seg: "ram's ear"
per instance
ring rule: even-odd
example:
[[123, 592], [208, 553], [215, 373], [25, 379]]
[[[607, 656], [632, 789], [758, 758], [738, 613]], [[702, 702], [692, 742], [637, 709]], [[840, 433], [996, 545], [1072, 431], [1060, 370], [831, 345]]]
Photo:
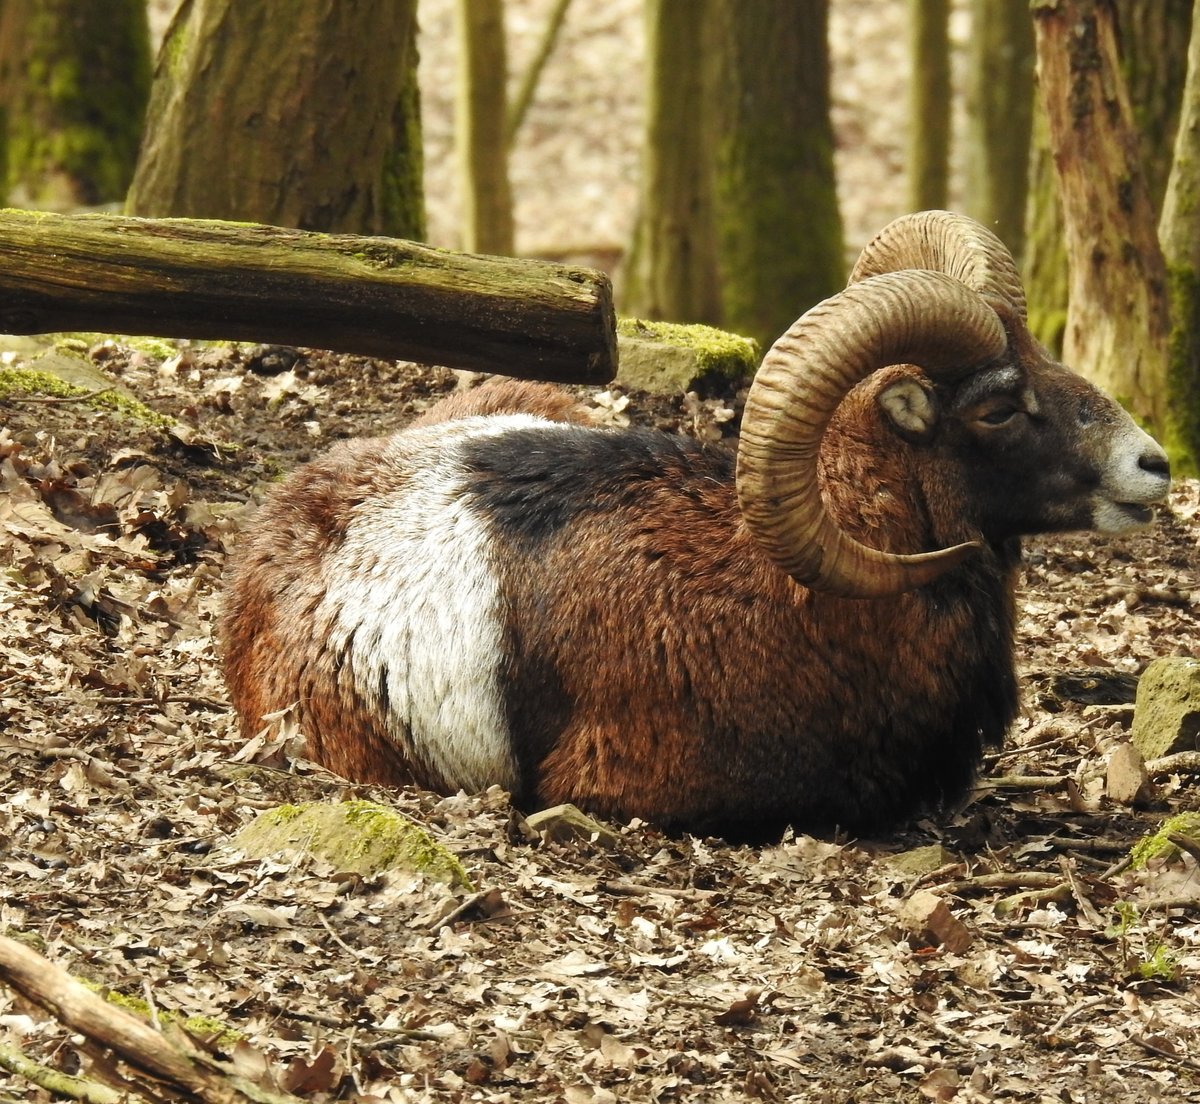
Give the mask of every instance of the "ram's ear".
[[898, 435], [911, 443], [926, 444], [932, 439], [940, 414], [938, 399], [929, 383], [913, 377], [905, 377], [884, 387], [878, 394], [877, 401], [884, 417]]

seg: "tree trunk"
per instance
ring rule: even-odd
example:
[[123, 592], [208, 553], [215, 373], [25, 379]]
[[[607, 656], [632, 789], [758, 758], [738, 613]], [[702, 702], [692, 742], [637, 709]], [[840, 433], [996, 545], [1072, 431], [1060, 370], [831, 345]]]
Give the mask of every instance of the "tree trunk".
[[510, 255], [515, 251], [512, 201], [508, 173], [506, 90], [507, 70], [502, 0], [457, 0], [458, 43], [460, 52], [455, 120], [463, 248], [471, 252]]
[[103, 5], [84, 0], [10, 0], [0, 6], [0, 143], [4, 148], [2, 182], [11, 205], [57, 210], [122, 201], [133, 173], [150, 84], [150, 41], [145, 0], [111, 0]]
[[844, 244], [834, 176], [827, 39], [828, 0], [710, 0], [712, 36], [708, 53], [715, 70], [711, 99], [715, 148], [714, 206], [723, 304], [722, 326], [768, 346], [803, 312], [844, 284]]
[[0, 211], [0, 332], [17, 334], [80, 330], [194, 338], [235, 339], [308, 346], [553, 381], [602, 384], [615, 376], [616, 342], [610, 285], [603, 273], [536, 261], [457, 254], [394, 239], [326, 235], [273, 227], [187, 220], [143, 220], [101, 215], [71, 216]]
[[[329, 0], [293, 0], [284, 19], [270, 0], [184, 0], [169, 29], [157, 63], [143, 146], [127, 204], [131, 213], [156, 216], [218, 217], [314, 230], [396, 234], [415, 230], [421, 205], [415, 174], [399, 175], [389, 157], [395, 148], [397, 129], [408, 135], [410, 151], [417, 122], [410, 82], [417, 55], [413, 46], [416, 0], [371, 0], [350, 4]], [[408, 122], [397, 128], [397, 112]]]
[[704, 62], [705, 0], [646, 0], [644, 9], [646, 32], [646, 90], [639, 223], [625, 267], [624, 312], [645, 319], [719, 324], [721, 315], [712, 196], [712, 157], [705, 109]]
[[1172, 324], [1167, 373], [1167, 403], [1166, 446], [1178, 471], [1194, 475], [1200, 467], [1200, 3], [1191, 25], [1188, 69], [1174, 151], [1173, 164], [1166, 189], [1159, 234], [1167, 267]]
[[909, 0], [910, 35], [910, 62], [908, 148], [908, 205], [910, 210], [940, 209], [947, 205], [951, 107], [951, 78], [948, 35], [949, 0]]
[[382, 182], [382, 234], [422, 242], [427, 236], [424, 196], [424, 156], [418, 71], [419, 65], [417, 4], [401, 3], [395, 17], [407, 24], [403, 34], [407, 52], [395, 59], [401, 70], [401, 88], [393, 109], [391, 146], [384, 158]]
[[1024, 217], [1028, 184], [1033, 102], [1035, 89], [1033, 27], [1028, 0], [972, 0], [968, 105], [967, 191], [969, 213], [991, 229], [1004, 241], [1019, 263], [1024, 247]]
[[1141, 143], [1142, 163], [1155, 211], [1160, 211], [1171, 166], [1183, 88], [1188, 68], [1188, 43], [1193, 0], [1142, 0], [1116, 4], [1121, 66]]
[[1069, 278], [1065, 228], [1046, 112], [1040, 95], [1035, 98], [1024, 237], [1023, 274], [1027, 293], [1029, 329], [1056, 356], [1061, 357], [1068, 310]]
[[1165, 267], [1156, 234], [1156, 221], [1139, 158], [1138, 141], [1118, 63], [1112, 0], [1034, 0], [1039, 80], [1048, 116], [1066, 227], [1070, 274], [1069, 312], [1064, 342], [1064, 358], [1159, 431], [1166, 424], [1166, 345], [1169, 328]]

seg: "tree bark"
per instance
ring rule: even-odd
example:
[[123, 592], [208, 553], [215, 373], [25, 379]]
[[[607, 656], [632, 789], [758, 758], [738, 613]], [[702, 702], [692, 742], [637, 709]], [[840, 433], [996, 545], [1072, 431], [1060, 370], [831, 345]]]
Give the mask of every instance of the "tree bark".
[[1161, 432], [1166, 410], [1166, 345], [1169, 329], [1165, 266], [1156, 235], [1156, 220], [1139, 158], [1138, 141], [1117, 58], [1114, 9], [1111, 0], [1034, 0], [1039, 80], [1048, 118], [1066, 225], [1070, 276], [1069, 308], [1064, 343], [1065, 359]]
[[0, 143], [4, 145], [0, 181], [11, 205], [57, 210], [122, 201], [134, 170], [150, 85], [150, 39], [145, 0], [111, 0], [103, 5], [84, 0], [11, 0], [0, 7]]
[[728, 330], [754, 338], [765, 349], [804, 311], [843, 287], [845, 275], [843, 231], [835, 187], [827, 41], [828, 0], [708, 0], [711, 6], [712, 126], [715, 154], [714, 204], [722, 296], [722, 325]]
[[1065, 229], [1046, 112], [1039, 94], [1033, 104], [1033, 121], [1025, 218], [1024, 251], [1022, 266], [1028, 301], [1028, 322], [1031, 333], [1057, 357], [1061, 357], [1068, 307], [1069, 279]]
[[67, 216], [8, 211], [0, 213], [0, 333], [30, 333], [86, 330], [174, 337], [246, 340], [308, 346], [552, 381], [605, 383], [616, 374], [615, 322], [608, 279], [602, 273], [543, 262], [459, 254], [393, 239], [331, 236], [285, 229], [187, 220], [143, 220], [101, 215]]
[[967, 167], [968, 212], [993, 231], [1004, 241], [1019, 264], [1024, 249], [1024, 218], [1028, 181], [1034, 93], [1034, 52], [1033, 29], [1028, 0], [972, 0], [968, 104]]
[[1167, 269], [1172, 322], [1167, 371], [1167, 419], [1165, 444], [1178, 471], [1195, 475], [1200, 467], [1200, 3], [1191, 25], [1187, 76], [1174, 148], [1173, 164], [1166, 188], [1159, 233]]
[[1139, 134], [1143, 168], [1155, 210], [1160, 212], [1171, 166], [1182, 95], [1188, 68], [1188, 45], [1193, 0], [1142, 0], [1116, 4], [1121, 67], [1129, 95], [1135, 125]]
[[951, 81], [948, 34], [949, 0], [909, 0], [910, 37], [910, 65], [908, 143], [908, 189], [910, 210], [940, 209], [947, 205], [950, 132]]
[[457, 0], [458, 43], [460, 52], [455, 119], [463, 250], [509, 256], [515, 251], [512, 200], [508, 172], [508, 156], [506, 94], [507, 68], [502, 0]]
[[[293, 0], [284, 19], [270, 0], [184, 0], [171, 24], [159, 56], [146, 121], [146, 132], [127, 207], [138, 215], [233, 219], [323, 231], [413, 235], [421, 229], [419, 182], [412, 174], [399, 175], [389, 157], [395, 146], [397, 110], [406, 112], [406, 134], [416, 125], [408, 72], [415, 64], [415, 0], [370, 0], [349, 4], [335, 0]], [[411, 189], [406, 196], [392, 194], [398, 185]], [[392, 222], [404, 211], [406, 225]]]
[[705, 0], [646, 0], [644, 8], [647, 52], [645, 114], [641, 172], [640, 212], [635, 241], [628, 254], [623, 299], [625, 313], [646, 319], [718, 325], [721, 315], [712, 190], [712, 153], [705, 102], [703, 62], [705, 55]]

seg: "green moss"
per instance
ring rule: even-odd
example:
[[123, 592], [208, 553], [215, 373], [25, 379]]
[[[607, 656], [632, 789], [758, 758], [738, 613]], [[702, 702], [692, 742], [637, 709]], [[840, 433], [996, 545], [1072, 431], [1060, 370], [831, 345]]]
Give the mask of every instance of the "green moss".
[[[243, 1033], [210, 1016], [196, 1015], [185, 1018], [175, 1011], [167, 1009], [155, 1009], [155, 1015], [161, 1025], [177, 1025], [193, 1036], [214, 1040], [217, 1045], [228, 1047], [246, 1038]], [[107, 1002], [148, 1022], [152, 1021], [150, 1005], [142, 998], [132, 996], [85, 979], [80, 979], [84, 986], [102, 996]]]
[[261, 857], [281, 851], [299, 851], [317, 854], [343, 869], [368, 874], [395, 869], [409, 870], [449, 884], [471, 888], [471, 881], [456, 856], [413, 821], [394, 810], [373, 802], [359, 800], [335, 803], [322, 802], [282, 806], [265, 812], [235, 837], [234, 846], [251, 856]]
[[758, 366], [759, 347], [753, 339], [705, 325], [650, 321], [640, 319], [622, 318], [617, 321], [617, 336], [651, 341], [692, 350], [696, 355], [699, 367], [704, 373], [717, 372], [726, 375], [742, 373], [748, 365], [751, 372]]
[[0, 368], [0, 398], [9, 395], [43, 395], [56, 398], [80, 398], [81, 405], [100, 410], [110, 410], [156, 428], [167, 429], [174, 425], [174, 420], [156, 412], [146, 405], [115, 390], [99, 392], [69, 383], [49, 372], [28, 368]]
[[1180, 849], [1168, 837], [1175, 834], [1200, 838], [1200, 812], [1184, 812], [1170, 818], [1163, 823], [1157, 831], [1145, 837], [1134, 846], [1129, 854], [1133, 869], [1143, 869], [1151, 861], [1160, 859], [1167, 860], [1179, 855]]

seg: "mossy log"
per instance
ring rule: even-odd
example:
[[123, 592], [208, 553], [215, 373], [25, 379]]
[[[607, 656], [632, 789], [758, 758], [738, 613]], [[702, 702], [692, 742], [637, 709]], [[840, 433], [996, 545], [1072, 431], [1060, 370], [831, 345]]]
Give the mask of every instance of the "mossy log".
[[322, 234], [267, 226], [184, 219], [137, 219], [108, 215], [66, 215], [0, 210], [0, 333], [24, 334], [83, 330], [165, 337], [250, 341], [320, 348], [556, 382], [605, 383], [616, 374], [616, 334], [610, 282], [601, 272], [537, 261], [456, 253], [397, 239]]

